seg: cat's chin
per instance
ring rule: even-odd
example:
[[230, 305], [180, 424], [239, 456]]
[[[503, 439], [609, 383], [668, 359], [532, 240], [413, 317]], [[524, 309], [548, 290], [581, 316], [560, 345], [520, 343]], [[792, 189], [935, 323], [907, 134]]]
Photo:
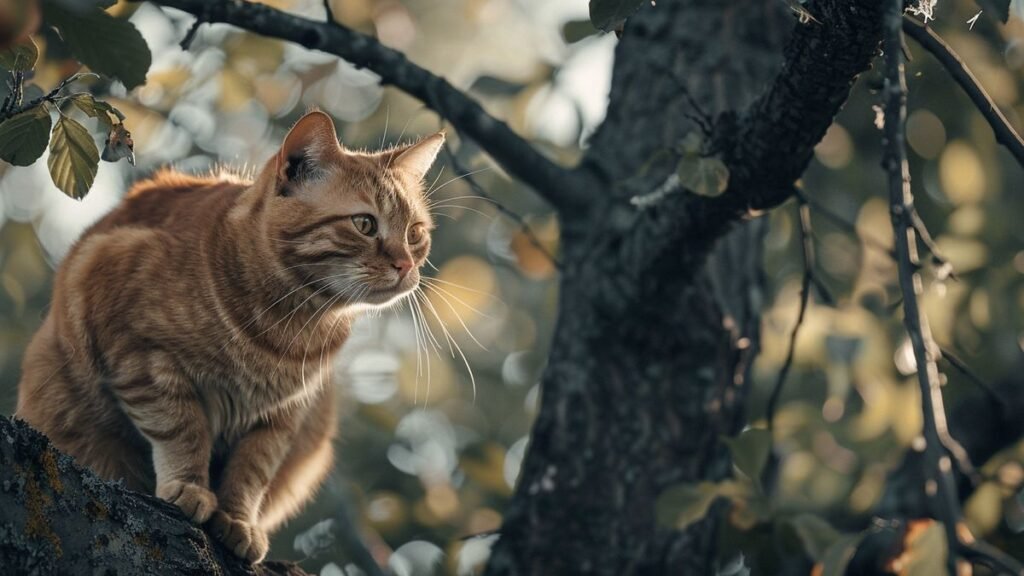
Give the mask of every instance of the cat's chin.
[[418, 282], [406, 287], [403, 282], [394, 287], [374, 291], [361, 298], [361, 304], [373, 308], [383, 308], [392, 306], [411, 293], [418, 287]]

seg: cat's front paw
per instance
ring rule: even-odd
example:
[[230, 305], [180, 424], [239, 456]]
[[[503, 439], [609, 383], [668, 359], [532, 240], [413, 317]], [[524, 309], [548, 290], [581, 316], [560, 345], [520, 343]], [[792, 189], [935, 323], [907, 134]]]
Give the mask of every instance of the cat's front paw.
[[254, 523], [247, 522], [233, 517], [221, 510], [217, 510], [212, 516], [210, 522], [210, 532], [236, 555], [253, 563], [259, 563], [267, 554], [269, 547], [269, 540], [264, 530]]
[[156, 492], [158, 497], [178, 506], [194, 523], [199, 524], [206, 522], [217, 507], [217, 499], [215, 494], [206, 488], [194, 483], [175, 480], [158, 485]]

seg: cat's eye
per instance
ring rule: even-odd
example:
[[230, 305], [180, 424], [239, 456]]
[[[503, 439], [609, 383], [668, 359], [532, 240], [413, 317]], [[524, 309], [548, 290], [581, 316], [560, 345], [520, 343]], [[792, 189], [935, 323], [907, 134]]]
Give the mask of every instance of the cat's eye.
[[361, 233], [367, 236], [372, 236], [376, 235], [378, 228], [377, 221], [372, 215], [366, 214], [359, 214], [352, 216], [352, 221], [356, 229]]
[[415, 245], [420, 243], [424, 239], [425, 233], [425, 229], [424, 225], [420, 224], [414, 224], [409, 230], [407, 234], [407, 240], [411, 245]]

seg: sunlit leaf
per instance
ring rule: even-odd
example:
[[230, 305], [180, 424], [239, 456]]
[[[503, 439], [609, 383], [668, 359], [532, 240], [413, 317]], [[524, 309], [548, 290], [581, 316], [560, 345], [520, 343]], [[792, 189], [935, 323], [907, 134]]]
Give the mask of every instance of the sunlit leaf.
[[729, 180], [729, 170], [719, 158], [687, 154], [681, 159], [676, 170], [682, 186], [696, 194], [708, 197], [716, 197], [720, 195], [727, 189]]
[[827, 550], [840, 539], [841, 535], [827, 521], [820, 517], [812, 514], [801, 514], [786, 520], [802, 543], [804, 549], [811, 558], [816, 561], [823, 561]]
[[91, 135], [81, 124], [65, 116], [61, 116], [53, 127], [48, 165], [54, 184], [67, 195], [76, 199], [82, 199], [88, 192], [96, 176], [99, 160], [99, 153]]
[[75, 57], [94, 71], [119, 80], [129, 89], [144, 83], [152, 58], [148, 46], [140, 33], [131, 22], [113, 17], [98, 7], [76, 11], [55, 0], [43, 1], [44, 20], [49, 24], [55, 26]]
[[772, 445], [772, 436], [766, 429], [748, 428], [734, 438], [725, 438], [724, 441], [730, 449], [735, 466], [758, 486], [760, 486], [759, 481], [770, 454]]
[[821, 561], [822, 568], [820, 576], [845, 576], [848, 564], [852, 559], [860, 543], [863, 538], [863, 534], [843, 535], [825, 550], [824, 555]]
[[51, 119], [48, 110], [44, 105], [32, 109], [13, 116], [0, 124], [0, 158], [16, 166], [29, 166], [39, 158], [45, 149], [50, 137]]
[[109, 115], [113, 112], [113, 107], [107, 103], [96, 99], [91, 94], [85, 93], [72, 95], [69, 99], [73, 105], [92, 118], [96, 118], [105, 125], [108, 130], [112, 127], [112, 122]]
[[0, 66], [10, 71], [25, 71], [30, 70], [34, 67], [39, 55], [38, 48], [32, 38], [28, 38], [23, 41], [8, 48], [0, 52]]
[[626, 20], [642, 6], [645, 0], [590, 0], [589, 9], [591, 22], [595, 28], [607, 32], [618, 29]]
[[682, 529], [705, 517], [711, 505], [719, 494], [719, 488], [717, 484], [709, 482], [702, 482], [698, 484], [680, 484], [669, 488], [660, 495], [656, 502], [656, 512], [659, 525], [678, 529]]
[[1009, 13], [1011, 0], [976, 0], [976, 2], [982, 9], [998, 18], [1001, 23], [1006, 23], [1009, 17]]

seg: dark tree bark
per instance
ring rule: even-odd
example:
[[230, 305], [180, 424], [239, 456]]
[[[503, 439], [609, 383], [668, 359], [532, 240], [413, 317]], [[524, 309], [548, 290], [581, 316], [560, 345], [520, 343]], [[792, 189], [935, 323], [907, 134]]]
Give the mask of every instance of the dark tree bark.
[[[742, 425], [749, 367], [757, 348], [761, 289], [759, 272], [762, 223], [744, 223], [722, 241], [715, 242], [754, 208], [769, 208], [786, 199], [818, 142], [846, 98], [855, 76], [867, 68], [880, 38], [879, 8], [872, 1], [815, 3], [827, 26], [798, 26], [776, 0], [725, 3], [709, 0], [665, 3], [643, 8], [628, 24], [618, 50], [608, 118], [595, 137], [583, 167], [601, 179], [604, 188], [592, 191], [593, 207], [586, 220], [563, 214], [564, 263], [559, 322], [543, 384], [543, 401], [514, 498], [488, 568], [488, 574], [714, 574], [716, 520], [710, 517], [684, 533], [658, 534], [654, 519], [656, 497], [673, 483], [717, 479], [728, 473], [729, 460], [719, 438], [735, 434]], [[640, 211], [627, 200], [660, 187], [676, 163], [651, 167], [651, 160], [695, 130], [695, 106], [719, 117], [713, 132], [707, 137], [729, 165], [732, 180], [726, 193], [713, 201], [679, 191]]]
[[301, 576], [307, 573], [290, 563], [267, 562], [257, 566], [248, 565], [188, 521], [176, 507], [155, 497], [132, 492], [117, 484], [103, 481], [52, 446], [46, 437], [21, 422], [0, 417], [0, 575], [148, 574], [156, 575], [201, 574], [260, 576]]

